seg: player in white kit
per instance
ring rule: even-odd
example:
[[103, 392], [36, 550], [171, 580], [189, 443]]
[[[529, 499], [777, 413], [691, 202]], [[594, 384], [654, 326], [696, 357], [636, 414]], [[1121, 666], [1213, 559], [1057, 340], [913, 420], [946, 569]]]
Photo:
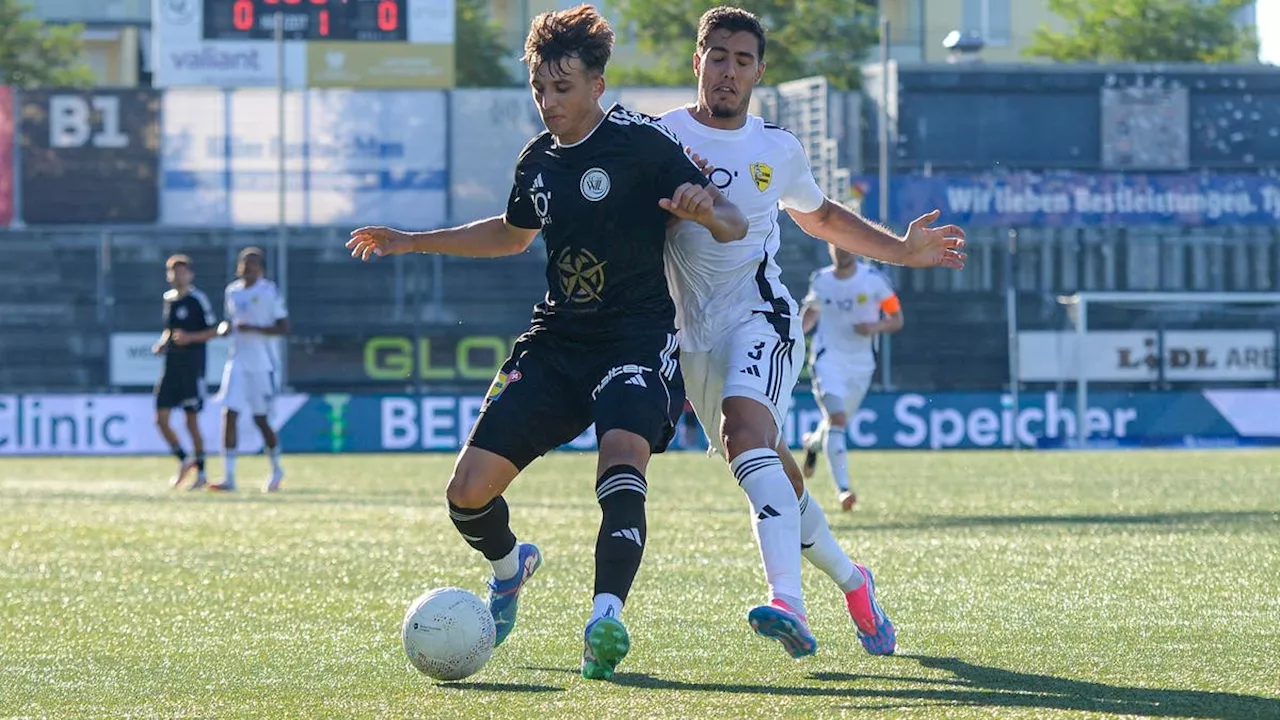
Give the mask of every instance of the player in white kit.
[[696, 226], [681, 221], [671, 228], [665, 250], [668, 280], [675, 300], [687, 394], [716, 451], [723, 455], [748, 498], [769, 588], [770, 602], [749, 611], [749, 623], [761, 635], [779, 640], [790, 655], [798, 658], [816, 652], [817, 643], [806, 623], [800, 580], [801, 553], [839, 583], [865, 649], [875, 654], [890, 654], [896, 646], [894, 628], [876, 602], [871, 572], [849, 560], [833, 537], [820, 508], [804, 491], [800, 472], [780, 436], [805, 350], [796, 304], [780, 280], [775, 259], [779, 241], [778, 210], [782, 205], [810, 235], [861, 253], [909, 265], [962, 267], [963, 234], [952, 226], [928, 228], [936, 213], [916, 220], [905, 238], [897, 237], [828, 200], [813, 179], [803, 147], [793, 135], [747, 112], [751, 91], [763, 74], [764, 32], [756, 16], [737, 8], [719, 7], [701, 18], [693, 64], [698, 80], [698, 104], [669, 111], [661, 117], [702, 162], [713, 184], [748, 216], [749, 232], [743, 240], [721, 244]]
[[278, 490], [284, 474], [280, 459], [281, 451], [276, 433], [268, 423], [280, 377], [280, 362], [276, 346], [277, 339], [288, 332], [288, 316], [284, 301], [275, 284], [265, 277], [266, 259], [262, 249], [250, 247], [240, 253], [237, 266], [237, 278], [225, 290], [225, 321], [219, 325], [219, 335], [229, 335], [232, 342], [218, 398], [224, 406], [223, 424], [225, 473], [223, 482], [209, 486], [211, 490], [230, 491], [236, 490], [237, 425], [239, 414], [249, 413], [262, 435], [273, 472], [263, 486], [264, 493]]
[[805, 332], [814, 331], [811, 359], [813, 392], [824, 418], [819, 427], [805, 438], [804, 477], [812, 477], [819, 451], [825, 447], [829, 467], [836, 485], [843, 511], [850, 511], [858, 498], [850, 487], [847, 458], [847, 422], [860, 406], [870, 386], [876, 366], [875, 343], [879, 335], [895, 333], [903, 327], [904, 321], [900, 302], [887, 276], [869, 264], [858, 261], [855, 255], [832, 245], [831, 250], [833, 265], [815, 271], [811, 277], [802, 320]]

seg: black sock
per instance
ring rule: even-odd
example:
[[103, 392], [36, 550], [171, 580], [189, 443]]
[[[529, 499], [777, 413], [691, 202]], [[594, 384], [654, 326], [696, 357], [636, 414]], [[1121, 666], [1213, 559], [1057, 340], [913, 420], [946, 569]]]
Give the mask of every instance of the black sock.
[[596, 547], [595, 594], [613, 594], [625, 602], [641, 563], [646, 535], [645, 503], [647, 484], [641, 472], [632, 466], [618, 465], [608, 469], [597, 481], [596, 491], [603, 515]]
[[483, 554], [488, 560], [493, 561], [506, 557], [515, 546], [516, 539], [509, 526], [509, 510], [507, 504], [502, 496], [498, 496], [482, 508], [474, 509], [463, 509], [450, 502], [448, 506], [450, 518], [460, 534], [469, 545]]
[[205, 454], [202, 452], [200, 452], [195, 455], [195, 463], [199, 473], [205, 473]]
[[185, 452], [179, 444], [175, 444], [171, 446], [171, 452], [180, 462], [185, 463], [187, 456]]

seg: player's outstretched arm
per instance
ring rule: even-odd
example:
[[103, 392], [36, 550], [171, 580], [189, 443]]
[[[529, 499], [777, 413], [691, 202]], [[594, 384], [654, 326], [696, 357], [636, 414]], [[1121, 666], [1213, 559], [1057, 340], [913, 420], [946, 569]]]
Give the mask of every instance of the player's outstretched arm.
[[922, 268], [932, 267], [963, 268], [966, 260], [964, 231], [956, 225], [929, 227], [941, 215], [937, 209], [912, 221], [905, 237], [899, 237], [883, 227], [868, 221], [843, 206], [824, 199], [820, 207], [812, 212], [804, 213], [789, 208], [788, 213], [807, 234], [853, 253], [891, 264]]
[[802, 332], [806, 335], [814, 330], [817, 324], [820, 316], [820, 309], [812, 304], [804, 308], [802, 316]]
[[659, 200], [659, 206], [678, 218], [696, 222], [705, 227], [718, 242], [730, 242], [744, 238], [748, 229], [748, 222], [742, 212], [730, 201], [710, 186], [701, 186], [694, 183], [684, 183], [677, 187], [671, 198]]
[[509, 223], [504, 216], [496, 216], [461, 226], [439, 230], [419, 232], [408, 232], [387, 227], [375, 226], [363, 227], [351, 232], [351, 238], [346, 245], [353, 257], [365, 261], [375, 256], [422, 253], [488, 258], [517, 254], [527, 249], [539, 230], [517, 227]]

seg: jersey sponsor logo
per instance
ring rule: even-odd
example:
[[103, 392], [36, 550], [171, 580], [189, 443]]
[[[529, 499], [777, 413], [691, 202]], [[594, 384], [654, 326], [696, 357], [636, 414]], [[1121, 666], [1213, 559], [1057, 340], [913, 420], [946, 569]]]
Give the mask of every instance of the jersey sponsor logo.
[[750, 164], [750, 171], [752, 179], [760, 192], [766, 191], [769, 187], [771, 183], [773, 175], [773, 170], [771, 166], [762, 162], [758, 162]]
[[602, 300], [602, 292], [605, 286], [605, 261], [601, 261], [589, 251], [563, 248], [555, 264], [560, 276], [560, 288], [565, 298], [571, 303], [583, 303]]
[[538, 173], [533, 182], [530, 194], [531, 200], [535, 213], [539, 219], [541, 225], [544, 227], [553, 223], [549, 212], [549, 205], [551, 197], [551, 192], [545, 186], [542, 174]]
[[609, 176], [603, 169], [596, 167], [586, 171], [580, 181], [580, 189], [583, 196], [588, 200], [594, 202], [600, 201], [607, 196], [611, 187], [611, 181]]
[[724, 191], [731, 185], [736, 174], [724, 168], [717, 167], [708, 176], [710, 181], [720, 190]]
[[[645, 373], [649, 373], [653, 372], [652, 368], [645, 367], [637, 364], [630, 363], [624, 365], [613, 367], [597, 385], [593, 390], [591, 398], [595, 400], [602, 391], [612, 380], [621, 375], [628, 374], [636, 377], [640, 377]], [[636, 384], [629, 381], [628, 384]]]

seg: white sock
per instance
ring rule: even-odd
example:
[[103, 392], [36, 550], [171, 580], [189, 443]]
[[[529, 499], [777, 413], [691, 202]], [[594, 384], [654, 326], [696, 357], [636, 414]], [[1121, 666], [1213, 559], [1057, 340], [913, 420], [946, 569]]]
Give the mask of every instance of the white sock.
[[803, 598], [800, 575], [801, 555], [800, 550], [800, 517], [798, 501], [777, 452], [772, 449], [754, 449], [741, 454], [730, 463], [731, 470], [746, 494], [751, 505], [753, 527], [759, 546], [771, 597], [782, 600], [798, 613], [804, 614]]
[[849, 482], [847, 460], [847, 440], [844, 426], [828, 426], [825, 439], [825, 448], [828, 465], [838, 489], [843, 492], [849, 490]]
[[274, 472], [279, 473], [283, 472], [281, 464], [281, 456], [282, 452], [280, 444], [278, 444], [274, 447], [269, 449], [269, 457]]
[[619, 618], [621, 614], [624, 603], [618, 596], [606, 593], [602, 593], [595, 596], [593, 600], [593, 609], [588, 624], [589, 625], [596, 620], [603, 617], [608, 617]]
[[493, 567], [495, 577], [500, 580], [506, 580], [515, 577], [519, 569], [519, 541], [513, 545], [512, 550], [505, 556], [497, 560], [492, 560], [491, 563]]
[[233, 449], [223, 451], [224, 463], [224, 477], [229, 481], [234, 481], [236, 466], [237, 452]]
[[855, 589], [863, 584], [864, 580], [862, 575], [834, 538], [824, 512], [818, 503], [812, 498], [806, 489], [799, 501], [801, 521], [802, 553], [803, 557], [828, 576], [845, 592]]

